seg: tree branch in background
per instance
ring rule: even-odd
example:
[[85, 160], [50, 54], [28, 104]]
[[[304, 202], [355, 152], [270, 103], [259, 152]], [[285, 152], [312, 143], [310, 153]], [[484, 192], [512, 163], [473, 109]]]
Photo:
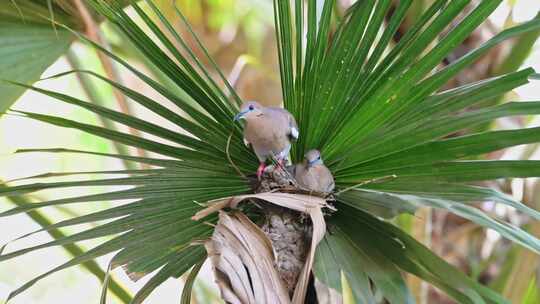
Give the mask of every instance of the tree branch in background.
[[[95, 103], [93, 104], [103, 105], [98, 96], [92, 82], [87, 75], [77, 72], [76, 76], [81, 87], [84, 92], [87, 96], [90, 102]], [[80, 60], [74, 53], [71, 49], [65, 54], [66, 58], [71, 67], [76, 70], [83, 70]], [[127, 147], [115, 141], [112, 141], [115, 150], [118, 154], [125, 155], [129, 155], [129, 151]], [[96, 115], [101, 125], [108, 129], [114, 130], [115, 128], [114, 124], [110, 121], [99, 115]], [[122, 160], [124, 167], [131, 170], [136, 169], [134, 164], [131, 162], [126, 160]]]
[[[104, 40], [99, 29], [99, 25], [97, 24], [84, 4], [81, 0], [74, 0], [75, 4], [85, 25], [85, 33], [90, 39], [108, 49], [110, 49], [105, 39]], [[98, 57], [108, 78], [118, 83], [122, 83], [121, 78], [111, 59], [101, 52], [97, 52]], [[131, 112], [127, 99], [123, 94], [113, 87], [113, 93], [120, 111], [128, 115], [134, 116]], [[140, 132], [134, 128], [128, 127], [129, 133], [135, 136], [141, 137]], [[146, 153], [143, 149], [137, 148], [137, 155], [141, 157], [146, 157]], [[147, 167], [149, 165], [141, 164], [143, 168]]]

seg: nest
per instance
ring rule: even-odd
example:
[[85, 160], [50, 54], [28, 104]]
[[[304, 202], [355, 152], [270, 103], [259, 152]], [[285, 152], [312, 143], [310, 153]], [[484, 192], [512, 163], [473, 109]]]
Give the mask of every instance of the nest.
[[[254, 194], [226, 198], [210, 203], [208, 207], [195, 215], [193, 219], [198, 220], [216, 211], [220, 211], [220, 218], [215, 228], [212, 238], [205, 243], [223, 298], [232, 303], [303, 303], [308, 287], [317, 244], [322, 240], [326, 231], [323, 209], [333, 210], [327, 201], [333, 198], [327, 193], [318, 193], [297, 187], [292, 166], [284, 168], [271, 166], [264, 172], [260, 182], [255, 178], [251, 178]], [[256, 225], [236, 207], [244, 201], [250, 211], [254, 205], [262, 216]], [[229, 212], [222, 211], [226, 208], [231, 208]]]
[[303, 188], [298, 184], [294, 178], [295, 172], [295, 166], [286, 166], [285, 168], [270, 166], [264, 171], [260, 181], [253, 177], [249, 177], [254, 193], [277, 192], [308, 195], [323, 198], [329, 202], [328, 208], [331, 212], [336, 210], [331, 204], [335, 199], [332, 193], [314, 191]]
[[[311, 221], [307, 219], [306, 214], [291, 209], [273, 205], [265, 204], [260, 206], [264, 214], [264, 219], [261, 228], [272, 243], [274, 251], [276, 257], [275, 266], [290, 295], [293, 293], [300, 273], [305, 263], [307, 253], [309, 252], [313, 228]], [[260, 181], [254, 183], [254, 193], [276, 192], [311, 195], [323, 198], [327, 200], [333, 200], [332, 194], [310, 191], [299, 186], [294, 178], [294, 166], [280, 167], [270, 166], [265, 171]]]

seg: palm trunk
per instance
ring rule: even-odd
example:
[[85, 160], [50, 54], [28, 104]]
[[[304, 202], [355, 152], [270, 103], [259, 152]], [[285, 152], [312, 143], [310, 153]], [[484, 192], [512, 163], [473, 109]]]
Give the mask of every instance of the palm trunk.
[[293, 293], [299, 276], [305, 263], [306, 256], [309, 250], [309, 246], [311, 241], [312, 227], [310, 221], [301, 215], [300, 213], [290, 209], [272, 205], [266, 205], [264, 209], [264, 223], [261, 228], [271, 242], [274, 250], [276, 260], [275, 266], [282, 281], [288, 291], [291, 297]]
[[[240, 211], [225, 212], [220, 210], [220, 219], [211, 239], [205, 243], [216, 277], [216, 281], [220, 289], [222, 298], [229, 303], [265, 303], [272, 304], [291, 303], [304, 304], [310, 278], [315, 246], [324, 235], [325, 227], [321, 209], [325, 203], [324, 199], [314, 196], [306, 196], [301, 194], [279, 193], [275, 191], [287, 186], [290, 193], [295, 185], [290, 178], [290, 174], [278, 169], [264, 175], [262, 181], [254, 187], [254, 192], [263, 195], [286, 195], [287, 202], [255, 198], [249, 198], [248, 202], [256, 207], [261, 216], [258, 226]], [[230, 203], [234, 198], [219, 202], [208, 208], [212, 212], [230, 206], [234, 207], [242, 198], [235, 203]], [[300, 203], [305, 202], [307, 198], [314, 198], [315, 205], [307, 208]], [[312, 294], [308, 303], [317, 303]]]
[[[290, 209], [274, 205], [262, 204], [263, 218], [261, 228], [271, 242], [275, 256], [275, 266], [282, 281], [288, 291], [291, 297], [293, 293], [299, 276], [305, 263], [306, 255], [309, 250], [309, 245], [311, 241], [312, 229], [310, 221], [301, 213]], [[289, 167], [287, 172], [276, 170], [264, 175], [262, 181], [255, 188], [255, 193], [262, 193], [271, 191], [288, 186], [294, 186], [294, 181], [290, 178], [293, 168]]]

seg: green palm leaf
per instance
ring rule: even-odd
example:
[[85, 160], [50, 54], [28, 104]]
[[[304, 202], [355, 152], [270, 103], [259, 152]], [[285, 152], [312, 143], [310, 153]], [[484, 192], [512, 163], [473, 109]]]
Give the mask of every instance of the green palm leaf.
[[[413, 213], [418, 205], [444, 209], [498, 232], [504, 237], [540, 253], [540, 241], [526, 232], [474, 208], [470, 203], [489, 200], [508, 205], [538, 220], [540, 213], [494, 190], [472, 185], [473, 182], [503, 178], [540, 176], [540, 163], [536, 161], [481, 161], [472, 158], [497, 150], [540, 141], [537, 128], [472, 133], [473, 127], [502, 117], [540, 114], [540, 102], [514, 102], [496, 106], [482, 106], [482, 101], [499, 96], [528, 82], [535, 71], [526, 69], [439, 93], [445, 83], [498, 43], [540, 29], [540, 19], [535, 19], [502, 32], [477, 49], [443, 69], [435, 70], [438, 64], [495, 10], [501, 1], [482, 1], [443, 38], [437, 38], [463, 10], [469, 1], [435, 1], [395, 46], [389, 43], [413, 1], [401, 1], [388, 20], [384, 21], [390, 9], [391, 0], [357, 1], [333, 29], [333, 0], [326, 0], [321, 7], [314, 1], [273, 1], [284, 105], [297, 118], [301, 135], [292, 152], [293, 160], [298, 161], [306, 150], [319, 147], [334, 174], [338, 191], [337, 213], [329, 217], [330, 230], [317, 251], [315, 273], [317, 279], [341, 291], [341, 272], [345, 274], [358, 303], [375, 303], [370, 283], [391, 303], [410, 303], [414, 301], [402, 277], [402, 272], [411, 273], [439, 288], [461, 303], [506, 303], [503, 299], [445, 262], [398, 228], [376, 217], [390, 218], [402, 212]], [[31, 86], [16, 78], [6, 81], [20, 90], [30, 89], [150, 135], [154, 140], [52, 115], [15, 111], [19, 115], [61, 127], [74, 129], [157, 154], [159, 158], [139, 157], [64, 149], [32, 149], [18, 152], [82, 153], [94, 157], [110, 157], [155, 166], [148, 170], [102, 171], [115, 176], [93, 180], [49, 181], [63, 173], [34, 176], [45, 181], [36, 183], [19, 180], [13, 185], [0, 188], [1, 197], [72, 187], [123, 186], [127, 189], [26, 204], [1, 212], [0, 217], [66, 204], [95, 204], [101, 201], [128, 202], [111, 208], [53, 224], [24, 236], [83, 223], [98, 222], [96, 227], [47, 242], [0, 255], [1, 262], [39, 249], [106, 237], [113, 237], [77, 257], [35, 278], [12, 293], [10, 299], [53, 273], [115, 251], [110, 270], [122, 265], [134, 280], [159, 270], [137, 294], [131, 303], [140, 303], [158, 286], [170, 277], [178, 277], [193, 267], [186, 293], [207, 255], [197, 241], [211, 236], [212, 226], [190, 219], [207, 201], [251, 192], [250, 181], [243, 176], [255, 171], [256, 157], [242, 144], [241, 125], [232, 121], [240, 100], [199, 41], [205, 58], [198, 58], [151, 0], [144, 1], [146, 8], [132, 1], [133, 12], [151, 33], [147, 33], [123, 8], [121, 1], [92, 0], [88, 3], [130, 41], [139, 53], [169, 80], [167, 86], [154, 80], [123, 59], [77, 33], [64, 24], [63, 28], [125, 67], [174, 106], [169, 108], [136, 91], [90, 71], [69, 71], [53, 77], [78, 72], [96, 78], [113, 87], [132, 100], [181, 128], [183, 133], [57, 92]], [[212, 79], [212, 74], [203, 64], [207, 59], [217, 71], [220, 79]], [[70, 172], [63, 175], [79, 176], [85, 172]], [[463, 112], [472, 105], [477, 105], [476, 111]], [[446, 138], [459, 131], [461, 136]], [[215, 223], [216, 216], [206, 219]]]
[[[48, 7], [47, 1], [35, 1], [25, 0], [23, 1], [3, 1], [0, 6], [0, 78], [31, 84], [39, 79], [40, 75], [66, 51], [74, 38], [68, 31], [55, 29], [52, 22], [46, 19], [54, 10], [54, 18], [58, 21], [72, 26], [77, 25], [68, 13], [57, 6]], [[0, 90], [3, 96], [0, 105], [0, 114], [4, 113], [24, 92], [24, 88], [0, 84]]]

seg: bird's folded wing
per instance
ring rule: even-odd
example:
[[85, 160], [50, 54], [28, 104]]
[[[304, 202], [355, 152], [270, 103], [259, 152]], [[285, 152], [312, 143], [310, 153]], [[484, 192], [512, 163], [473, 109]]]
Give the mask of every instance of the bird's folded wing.
[[296, 140], [299, 138], [299, 132], [295, 118], [291, 115], [289, 113], [289, 132], [290, 136]]

